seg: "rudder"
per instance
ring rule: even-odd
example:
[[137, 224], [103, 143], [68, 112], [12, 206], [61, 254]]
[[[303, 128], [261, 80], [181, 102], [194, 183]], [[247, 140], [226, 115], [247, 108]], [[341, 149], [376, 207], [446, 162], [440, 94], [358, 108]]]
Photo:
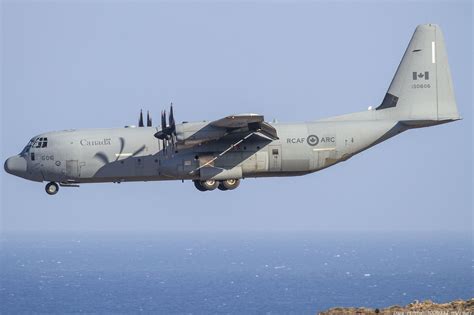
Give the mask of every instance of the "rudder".
[[376, 108], [377, 111], [382, 111], [392, 117], [400, 120], [423, 121], [447, 121], [460, 119], [456, 104], [443, 35], [439, 26], [432, 24], [425, 24], [417, 27], [381, 105]]

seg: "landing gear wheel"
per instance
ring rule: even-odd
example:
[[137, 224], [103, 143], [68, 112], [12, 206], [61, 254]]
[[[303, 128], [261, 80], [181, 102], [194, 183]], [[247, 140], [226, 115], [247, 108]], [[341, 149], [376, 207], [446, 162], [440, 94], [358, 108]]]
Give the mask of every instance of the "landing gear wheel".
[[217, 188], [219, 183], [217, 181], [213, 180], [207, 180], [205, 181], [201, 181], [200, 183], [205, 190], [211, 191], [216, 189]]
[[[219, 186], [220, 189], [223, 190], [231, 190], [236, 189], [239, 185], [240, 184], [240, 180], [238, 179], [227, 179], [229, 180], [222, 181]], [[222, 187], [224, 189], [221, 189], [221, 185]]]
[[218, 186], [218, 189], [222, 191], [227, 191], [228, 190], [223, 184], [223, 182], [220, 182]]
[[50, 182], [45, 186], [45, 190], [47, 194], [51, 195], [55, 195], [59, 190], [59, 188], [58, 184], [54, 182]]
[[201, 182], [196, 180], [195, 182], [194, 180], [194, 184], [195, 186], [198, 190], [203, 192], [207, 190], [202, 186]]

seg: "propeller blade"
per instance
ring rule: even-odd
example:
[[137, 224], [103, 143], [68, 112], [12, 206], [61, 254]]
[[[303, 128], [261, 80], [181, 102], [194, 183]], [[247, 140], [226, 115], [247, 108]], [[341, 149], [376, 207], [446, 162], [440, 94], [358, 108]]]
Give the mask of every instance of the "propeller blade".
[[166, 131], [166, 111], [162, 111], [161, 114], [161, 131], [158, 132], [156, 136], [157, 136], [157, 138], [162, 140], [163, 149], [164, 153], [166, 149], [166, 136], [167, 138]]
[[161, 118], [161, 127], [163, 131], [166, 129], [166, 111], [162, 111]]
[[140, 112], [139, 123], [138, 122], [139, 127], [144, 127], [143, 116], [143, 114], [142, 109]]
[[175, 130], [175, 124], [173, 108], [173, 104], [171, 102], [170, 110], [169, 121], [169, 125], [171, 128], [172, 132], [176, 131]]
[[152, 121], [151, 117], [149, 113], [149, 111], [147, 111], [147, 127], [152, 127]]

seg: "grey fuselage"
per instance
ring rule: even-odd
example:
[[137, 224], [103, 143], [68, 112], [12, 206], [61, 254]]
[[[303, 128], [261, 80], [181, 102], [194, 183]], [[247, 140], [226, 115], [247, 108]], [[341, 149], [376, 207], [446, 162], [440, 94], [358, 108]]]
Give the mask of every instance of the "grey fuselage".
[[[34, 181], [50, 181], [64, 183], [83, 183], [172, 180], [204, 180], [208, 179], [223, 180], [231, 178], [290, 176], [302, 175], [314, 172], [348, 159], [355, 154], [362, 151], [407, 129], [407, 127], [394, 120], [358, 120], [324, 121], [294, 124], [271, 124], [277, 131], [279, 139], [275, 141], [249, 138], [215, 161], [212, 169], [222, 169], [219, 173], [192, 172], [201, 165], [229, 147], [234, 141], [230, 139], [196, 145], [176, 147], [172, 152], [169, 148], [163, 148], [163, 142], [153, 136], [160, 129], [152, 127], [130, 127], [126, 128], [71, 130], [46, 133], [33, 138], [47, 137], [47, 147], [26, 147], [20, 155], [26, 162], [26, 171], [15, 175]], [[178, 124], [178, 130], [190, 130], [190, 134], [205, 127], [207, 122]]]
[[[33, 138], [20, 155], [11, 157], [6, 160], [4, 167], [8, 173], [34, 181], [48, 181], [46, 191], [49, 195], [58, 192], [58, 182], [63, 185], [73, 185], [81, 183], [172, 180], [193, 180], [197, 189], [203, 191], [216, 189], [216, 182], [220, 190], [231, 190], [236, 188], [242, 178], [304, 175], [329, 167], [408, 129], [426, 127], [454, 121], [461, 119], [457, 108], [443, 35], [437, 24], [423, 24], [416, 28], [384, 98], [379, 106], [368, 110], [312, 122], [293, 124], [269, 124], [265, 122], [263, 115], [251, 114], [232, 115], [215, 121], [176, 124], [171, 106], [169, 124], [163, 111], [161, 129], [151, 127], [75, 130], [46, 133]], [[139, 122], [143, 125], [142, 114]]]

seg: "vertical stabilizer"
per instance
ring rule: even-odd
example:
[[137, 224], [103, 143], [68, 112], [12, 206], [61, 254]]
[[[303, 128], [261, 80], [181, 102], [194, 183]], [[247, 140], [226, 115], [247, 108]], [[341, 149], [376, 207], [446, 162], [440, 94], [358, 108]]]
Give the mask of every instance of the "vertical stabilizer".
[[384, 116], [400, 120], [417, 121], [446, 121], [460, 119], [455, 99], [444, 40], [440, 27], [434, 24], [425, 24], [417, 27], [393, 79], [381, 105], [377, 109]]

